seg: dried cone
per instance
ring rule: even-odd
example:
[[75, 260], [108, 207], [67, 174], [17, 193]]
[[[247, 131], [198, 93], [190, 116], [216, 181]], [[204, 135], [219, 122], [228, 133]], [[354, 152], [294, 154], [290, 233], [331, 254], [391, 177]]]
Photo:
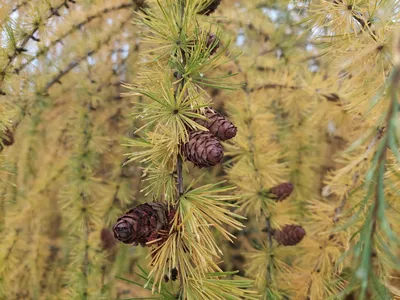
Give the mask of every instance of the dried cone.
[[271, 188], [270, 192], [276, 196], [275, 201], [282, 201], [288, 197], [289, 197], [292, 192], [293, 192], [294, 186], [289, 182], [284, 182], [286, 183], [282, 183], [276, 186]]
[[302, 240], [306, 233], [304, 229], [301, 226], [297, 225], [286, 225], [280, 230], [275, 230], [273, 234], [275, 239], [278, 243], [279, 244], [281, 244], [285, 246], [292, 246], [297, 244]]
[[222, 146], [219, 141], [212, 133], [204, 131], [198, 131], [190, 133], [189, 140], [184, 146], [183, 151], [186, 159], [194, 163], [198, 168], [214, 166], [222, 160], [224, 154]]
[[233, 138], [237, 132], [237, 128], [228, 120], [224, 117], [220, 115], [217, 111], [211, 108], [206, 108], [205, 112], [206, 120], [202, 119], [195, 119], [196, 122], [209, 130], [209, 132], [216, 136], [219, 139], [223, 141]]
[[217, 9], [221, 2], [221, 0], [214, 0], [210, 2], [210, 3], [206, 8], [199, 12], [199, 14], [206, 15], [208, 15], [207, 16], [211, 14]]
[[126, 212], [122, 217], [118, 218], [117, 223], [113, 226], [114, 237], [120, 241], [127, 244], [132, 244], [135, 246], [139, 244], [143, 246], [148, 242], [154, 239], [158, 231], [168, 229], [169, 225], [168, 213], [167, 206], [163, 203], [158, 203], [152, 202], [143, 204], [142, 204]]

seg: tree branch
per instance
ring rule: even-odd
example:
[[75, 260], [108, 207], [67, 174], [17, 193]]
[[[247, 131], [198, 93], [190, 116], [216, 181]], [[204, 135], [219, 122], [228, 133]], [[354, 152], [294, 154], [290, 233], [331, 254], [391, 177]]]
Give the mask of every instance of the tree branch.
[[286, 89], [297, 90], [302, 88], [298, 86], [293, 86], [281, 84], [275, 84], [269, 83], [271, 84], [266, 84], [256, 87], [255, 90], [270, 89], [276, 89], [281, 88]]
[[[43, 91], [46, 94], [51, 87], [56, 83], [60, 83], [61, 78], [62, 78], [83, 61], [97, 52], [105, 45], [109, 43], [113, 36], [113, 34], [110, 34], [105, 40], [99, 43], [98, 42], [98, 47], [89, 51], [84, 55], [69, 63], [67, 67], [60, 71], [52, 80], [47, 83]], [[119, 30], [123, 28], [133, 16], [132, 13], [125, 21], [120, 24]]]
[[182, 165], [183, 163], [182, 158], [179, 154], [178, 156], [177, 163], [177, 188], [179, 197], [181, 197], [184, 193], [183, 177], [182, 170]]
[[27, 5], [28, 1], [29, 0], [27, 0], [21, 3], [16, 5], [11, 11], [11, 13], [13, 13], [19, 9], [23, 6]]
[[[373, 150], [376, 145], [382, 138], [384, 133], [385, 127], [380, 127], [382, 128], [378, 128], [378, 132], [368, 145], [365, 152], [361, 158], [362, 159], [359, 159], [357, 164], [365, 158], [369, 156], [367, 155]], [[348, 198], [347, 195], [341, 202], [339, 206], [335, 209], [335, 214], [333, 220], [334, 224], [338, 222], [340, 218], [340, 214], [341, 214], [347, 202]], [[355, 172], [352, 177], [352, 185], [347, 189], [346, 194], [351, 192], [355, 187], [357, 183], [360, 176], [359, 172]]]
[[[38, 39], [34, 38], [34, 34], [38, 31], [40, 25], [36, 25], [31, 31], [22, 41], [20, 45], [15, 49], [13, 54], [9, 56], [8, 61], [4, 68], [0, 71], [0, 89], [3, 83], [8, 69], [19, 54], [24, 51], [25, 48], [30, 39], [36, 40]], [[47, 19], [49, 19], [56, 15], [59, 15], [58, 11], [61, 7], [65, 6], [68, 8], [67, 4], [66, 6], [66, 1], [63, 2], [63, 3], [54, 8], [50, 8], [50, 13]]]
[[30, 64], [41, 56], [47, 53], [51, 48], [76, 31], [93, 20], [101, 17], [105, 14], [115, 11], [133, 7], [133, 3], [129, 2], [130, 3], [125, 3], [118, 6], [106, 8], [99, 12], [95, 14], [88, 16], [86, 19], [79, 23], [74, 25], [66, 32], [60, 37], [52, 41], [49, 45], [38, 52], [32, 57], [19, 67], [14, 70], [14, 74], [17, 74]]
[[[61, 79], [88, 57], [94, 54], [100, 50], [104, 45], [108, 44], [114, 35], [115, 34], [111, 34], [102, 42], [98, 43], [98, 47], [87, 52], [84, 56], [80, 57], [73, 61], [69, 63], [67, 67], [62, 70], [51, 80], [47, 83], [41, 93], [45, 95], [48, 94], [49, 89], [56, 83], [61, 84]], [[16, 130], [19, 125], [27, 114], [25, 111], [29, 108], [27, 104], [22, 110], [23, 110], [22, 116], [20, 118], [14, 125], [14, 130]], [[130, 14], [128, 18], [119, 25], [118, 32], [130, 21], [134, 14]]]
[[[273, 246], [272, 237], [273, 232], [271, 226], [270, 222], [270, 218], [269, 215], [266, 219], [266, 230], [267, 234], [268, 242], [269, 249], [272, 249]], [[270, 284], [272, 283], [272, 268], [273, 266], [270, 259], [267, 266], [267, 283]]]
[[[178, 152], [177, 163], [177, 182], [178, 200], [179, 202], [179, 199], [184, 193], [183, 177], [182, 170], [182, 165], [183, 163], [181, 155]], [[180, 23], [181, 29], [182, 31], [183, 22], [185, 11], [185, 6], [186, 0], [180, 0], [181, 2], [181, 18]], [[184, 77], [183, 79], [182, 74], [178, 74], [178, 79], [180, 79], [178, 86], [176, 91], [178, 91], [181, 86], [181, 88], [184, 86], [185, 82]], [[182, 57], [184, 65], [185, 63], [185, 54], [183, 50], [182, 49], [180, 50]], [[175, 92], [175, 96], [176, 98], [176, 94]]]
[[372, 38], [376, 41], [377, 41], [375, 34], [375, 31], [369, 31], [370, 27], [371, 29], [371, 24], [370, 20], [365, 21], [364, 18], [363, 14], [361, 12], [357, 12], [353, 11], [353, 5], [344, 3], [343, 0], [334, 0], [334, 3], [337, 4], [341, 4], [347, 6], [348, 9], [352, 11], [351, 12], [353, 19], [357, 21], [360, 25], [362, 29], [368, 31]]

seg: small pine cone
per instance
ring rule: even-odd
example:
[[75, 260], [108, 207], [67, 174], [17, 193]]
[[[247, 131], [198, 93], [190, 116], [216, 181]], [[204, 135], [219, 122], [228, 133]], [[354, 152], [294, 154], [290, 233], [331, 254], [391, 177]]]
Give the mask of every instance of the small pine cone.
[[292, 192], [294, 188], [293, 184], [289, 182], [285, 182], [271, 188], [270, 192], [276, 196], [275, 201], [282, 201], [288, 197], [289, 197]]
[[211, 55], [215, 54], [219, 47], [219, 41], [216, 35], [212, 34], [207, 35], [206, 44], [207, 49], [211, 49], [210, 54]]
[[217, 111], [211, 108], [206, 108], [205, 112], [206, 120], [202, 119], [194, 119], [197, 123], [206, 128], [214, 135], [219, 139], [223, 141], [233, 138], [237, 132], [237, 128], [228, 120], [224, 117], [220, 115]]
[[275, 239], [278, 243], [279, 244], [281, 244], [285, 246], [292, 246], [298, 244], [303, 238], [306, 234], [305, 230], [299, 225], [295, 225], [291, 224], [293, 225], [286, 225], [280, 230], [275, 230], [273, 234]]
[[14, 139], [13, 132], [8, 128], [6, 128], [4, 132], [4, 135], [2, 139], [2, 143], [6, 146], [10, 146], [14, 143]]
[[208, 15], [207, 16], [211, 14], [217, 9], [221, 2], [221, 0], [212, 0], [209, 5], [204, 9], [199, 12], [199, 14], [206, 15]]
[[219, 141], [212, 133], [204, 131], [198, 131], [190, 133], [189, 140], [184, 146], [183, 151], [186, 159], [194, 163], [198, 168], [214, 166], [222, 160], [224, 154], [222, 146]]
[[158, 203], [152, 202], [143, 204], [142, 204], [126, 212], [122, 217], [118, 218], [117, 223], [113, 226], [114, 237], [120, 241], [127, 244], [132, 244], [135, 246], [139, 244], [143, 246], [152, 239], [154, 239], [154, 235], [160, 230], [168, 229], [168, 215], [167, 206], [163, 203]]

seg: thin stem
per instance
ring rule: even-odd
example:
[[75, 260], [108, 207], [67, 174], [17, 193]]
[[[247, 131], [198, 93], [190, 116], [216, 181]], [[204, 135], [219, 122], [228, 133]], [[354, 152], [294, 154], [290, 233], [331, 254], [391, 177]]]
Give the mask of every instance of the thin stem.
[[[178, 200], [179, 202], [179, 199], [184, 193], [183, 176], [182, 171], [182, 167], [183, 163], [182, 158], [180, 154], [178, 154], [177, 161], [177, 182]], [[180, 4], [181, 4], [180, 26], [180, 31], [181, 29], [180, 36], [182, 32], [182, 30], [185, 11], [185, 5], [186, 1], [185, 0], [181, 0]], [[177, 92], [182, 89], [185, 83], [185, 79], [182, 76], [182, 74], [178, 74], [178, 79], [180, 79], [180, 81], [177, 88], [175, 94], [175, 98], [177, 93]], [[180, 51], [184, 65], [186, 61], [185, 58], [185, 54], [182, 48]]]
[[[183, 162], [180, 153], [178, 153], [177, 162], [177, 183], [178, 199], [176, 205], [178, 207], [179, 200], [184, 193], [182, 166]], [[176, 299], [183, 299], [184, 289], [184, 282], [181, 274], [183, 274], [182, 270], [180, 265], [177, 265], [178, 274], [179, 280], [179, 292]], [[180, 32], [179, 37], [181, 38], [182, 31], [185, 11], [186, 0], [180, 0], [181, 9], [180, 24]], [[183, 88], [185, 81], [181, 74], [178, 74], [179, 79], [181, 79], [179, 83], [175, 93], [175, 97], [177, 96], [177, 92]], [[186, 63], [184, 50], [180, 49], [184, 65]]]
[[179, 155], [178, 154], [177, 163], [177, 188], [179, 197], [181, 197], [184, 193], [183, 177], [182, 170], [183, 161], [181, 156]]
[[[271, 250], [273, 246], [272, 235], [272, 230], [270, 222], [270, 217], [267, 217], [266, 220], [266, 229], [268, 241], [268, 245], [270, 250]], [[267, 282], [269, 286], [272, 282], [272, 267], [273, 265], [271, 261], [273, 259], [272, 256], [271, 256], [267, 266]]]
[[18, 4], [12, 9], [11, 13], [13, 13], [19, 9], [24, 6], [28, 3], [28, 0], [27, 0], [23, 2], [19, 4]]
[[266, 84], [256, 87], [255, 90], [270, 89], [278, 89], [276, 88], [288, 89], [295, 90], [303, 88], [299, 86], [292, 86], [283, 84], [279, 84], [269, 83], [270, 84]]
[[[91, 232], [91, 228], [90, 224], [89, 219], [86, 213], [90, 200], [88, 196], [82, 192], [80, 195], [85, 214], [84, 216], [85, 220], [84, 232], [84, 236], [83, 236], [85, 244], [84, 255], [82, 267], [82, 271], [84, 283], [83, 288], [83, 299], [87, 299], [88, 295], [88, 287], [89, 265], [90, 264], [89, 257], [89, 239]], [[82, 153], [86, 154], [89, 150], [88, 151], [89, 144], [91, 140], [91, 133], [92, 125], [89, 114], [90, 109], [88, 106], [88, 111], [84, 114], [85, 123], [83, 131], [84, 141], [82, 149]], [[83, 162], [80, 167], [80, 171], [81, 175], [86, 180], [87, 176], [87, 172], [88, 166]]]

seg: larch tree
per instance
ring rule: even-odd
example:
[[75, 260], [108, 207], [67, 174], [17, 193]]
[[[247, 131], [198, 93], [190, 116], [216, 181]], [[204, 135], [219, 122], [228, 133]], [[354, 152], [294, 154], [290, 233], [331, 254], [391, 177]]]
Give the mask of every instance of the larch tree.
[[155, 299], [400, 299], [400, 254], [399, 149], [400, 31], [399, 26], [400, 2], [384, 0], [318, 0], [312, 1], [262, 0], [2, 0], [0, 7], [0, 299], [139, 299], [131, 297], [151, 297]]

